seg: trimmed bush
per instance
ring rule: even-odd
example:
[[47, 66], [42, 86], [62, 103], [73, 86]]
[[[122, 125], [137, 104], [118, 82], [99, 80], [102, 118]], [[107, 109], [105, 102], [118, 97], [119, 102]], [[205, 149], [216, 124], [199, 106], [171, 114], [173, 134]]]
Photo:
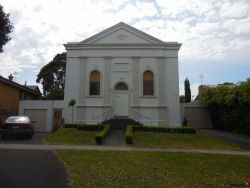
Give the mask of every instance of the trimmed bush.
[[147, 131], [158, 132], [175, 133], [196, 133], [196, 129], [195, 129], [191, 127], [180, 127], [176, 128], [170, 127], [154, 127], [144, 126], [140, 126], [134, 125], [133, 127], [133, 131]]
[[110, 130], [110, 126], [111, 128], [110, 124], [104, 124], [103, 126], [105, 127], [100, 131], [96, 133], [95, 138], [97, 144], [102, 144], [105, 137], [106, 137]]
[[132, 125], [128, 125], [126, 128], [125, 135], [125, 140], [127, 144], [133, 144], [133, 126]]
[[77, 124], [64, 124], [64, 126], [62, 127], [67, 128], [77, 128]]
[[77, 125], [77, 127], [78, 130], [91, 131], [100, 131], [105, 127], [101, 124], [93, 125], [88, 125], [81, 124]]

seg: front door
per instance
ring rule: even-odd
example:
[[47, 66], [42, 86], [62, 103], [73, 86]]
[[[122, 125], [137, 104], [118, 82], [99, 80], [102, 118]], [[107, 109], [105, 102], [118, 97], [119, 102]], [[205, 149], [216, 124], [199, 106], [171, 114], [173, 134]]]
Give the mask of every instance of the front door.
[[114, 102], [114, 115], [117, 116], [128, 116], [128, 91], [115, 90], [117, 91], [115, 91]]
[[115, 86], [114, 101], [114, 116], [128, 116], [129, 112], [128, 110], [129, 106], [129, 97], [128, 88], [126, 84], [122, 82], [120, 82]]

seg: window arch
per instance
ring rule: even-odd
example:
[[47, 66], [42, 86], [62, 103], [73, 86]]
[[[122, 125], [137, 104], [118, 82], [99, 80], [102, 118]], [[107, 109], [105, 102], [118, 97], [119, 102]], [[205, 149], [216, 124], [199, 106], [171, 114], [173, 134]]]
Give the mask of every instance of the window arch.
[[154, 95], [154, 76], [152, 71], [148, 71], [148, 70], [144, 72], [143, 75], [143, 95]]
[[92, 71], [90, 74], [90, 83], [89, 94], [92, 95], [100, 95], [100, 75], [99, 71]]
[[116, 84], [115, 89], [116, 90], [128, 90], [128, 88], [127, 84], [124, 83], [124, 82], [120, 82]]

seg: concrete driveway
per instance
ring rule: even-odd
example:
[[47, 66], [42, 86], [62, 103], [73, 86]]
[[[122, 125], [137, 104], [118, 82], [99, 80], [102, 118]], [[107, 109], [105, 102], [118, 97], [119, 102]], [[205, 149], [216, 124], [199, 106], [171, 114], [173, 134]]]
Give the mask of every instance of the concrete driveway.
[[42, 138], [49, 133], [35, 133], [31, 139], [26, 138], [21, 135], [11, 135], [7, 138], [4, 139], [0, 138], [0, 144], [42, 144]]
[[24, 188], [65, 188], [69, 187], [68, 176], [63, 164], [58, 160], [53, 151], [31, 150], [9, 150], [1, 149], [0, 152], [0, 187], [11, 188], [21, 187]]

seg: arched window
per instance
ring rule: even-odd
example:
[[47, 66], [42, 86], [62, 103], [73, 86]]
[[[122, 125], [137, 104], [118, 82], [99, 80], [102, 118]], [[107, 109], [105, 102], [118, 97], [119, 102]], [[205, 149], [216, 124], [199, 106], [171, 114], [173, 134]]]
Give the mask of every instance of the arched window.
[[116, 84], [115, 89], [116, 90], [128, 90], [128, 86], [123, 82], [120, 82]]
[[143, 74], [143, 95], [154, 95], [154, 76], [152, 72], [150, 71], [145, 71]]
[[100, 73], [97, 71], [92, 71], [90, 75], [90, 83], [89, 94], [92, 95], [100, 95]]

